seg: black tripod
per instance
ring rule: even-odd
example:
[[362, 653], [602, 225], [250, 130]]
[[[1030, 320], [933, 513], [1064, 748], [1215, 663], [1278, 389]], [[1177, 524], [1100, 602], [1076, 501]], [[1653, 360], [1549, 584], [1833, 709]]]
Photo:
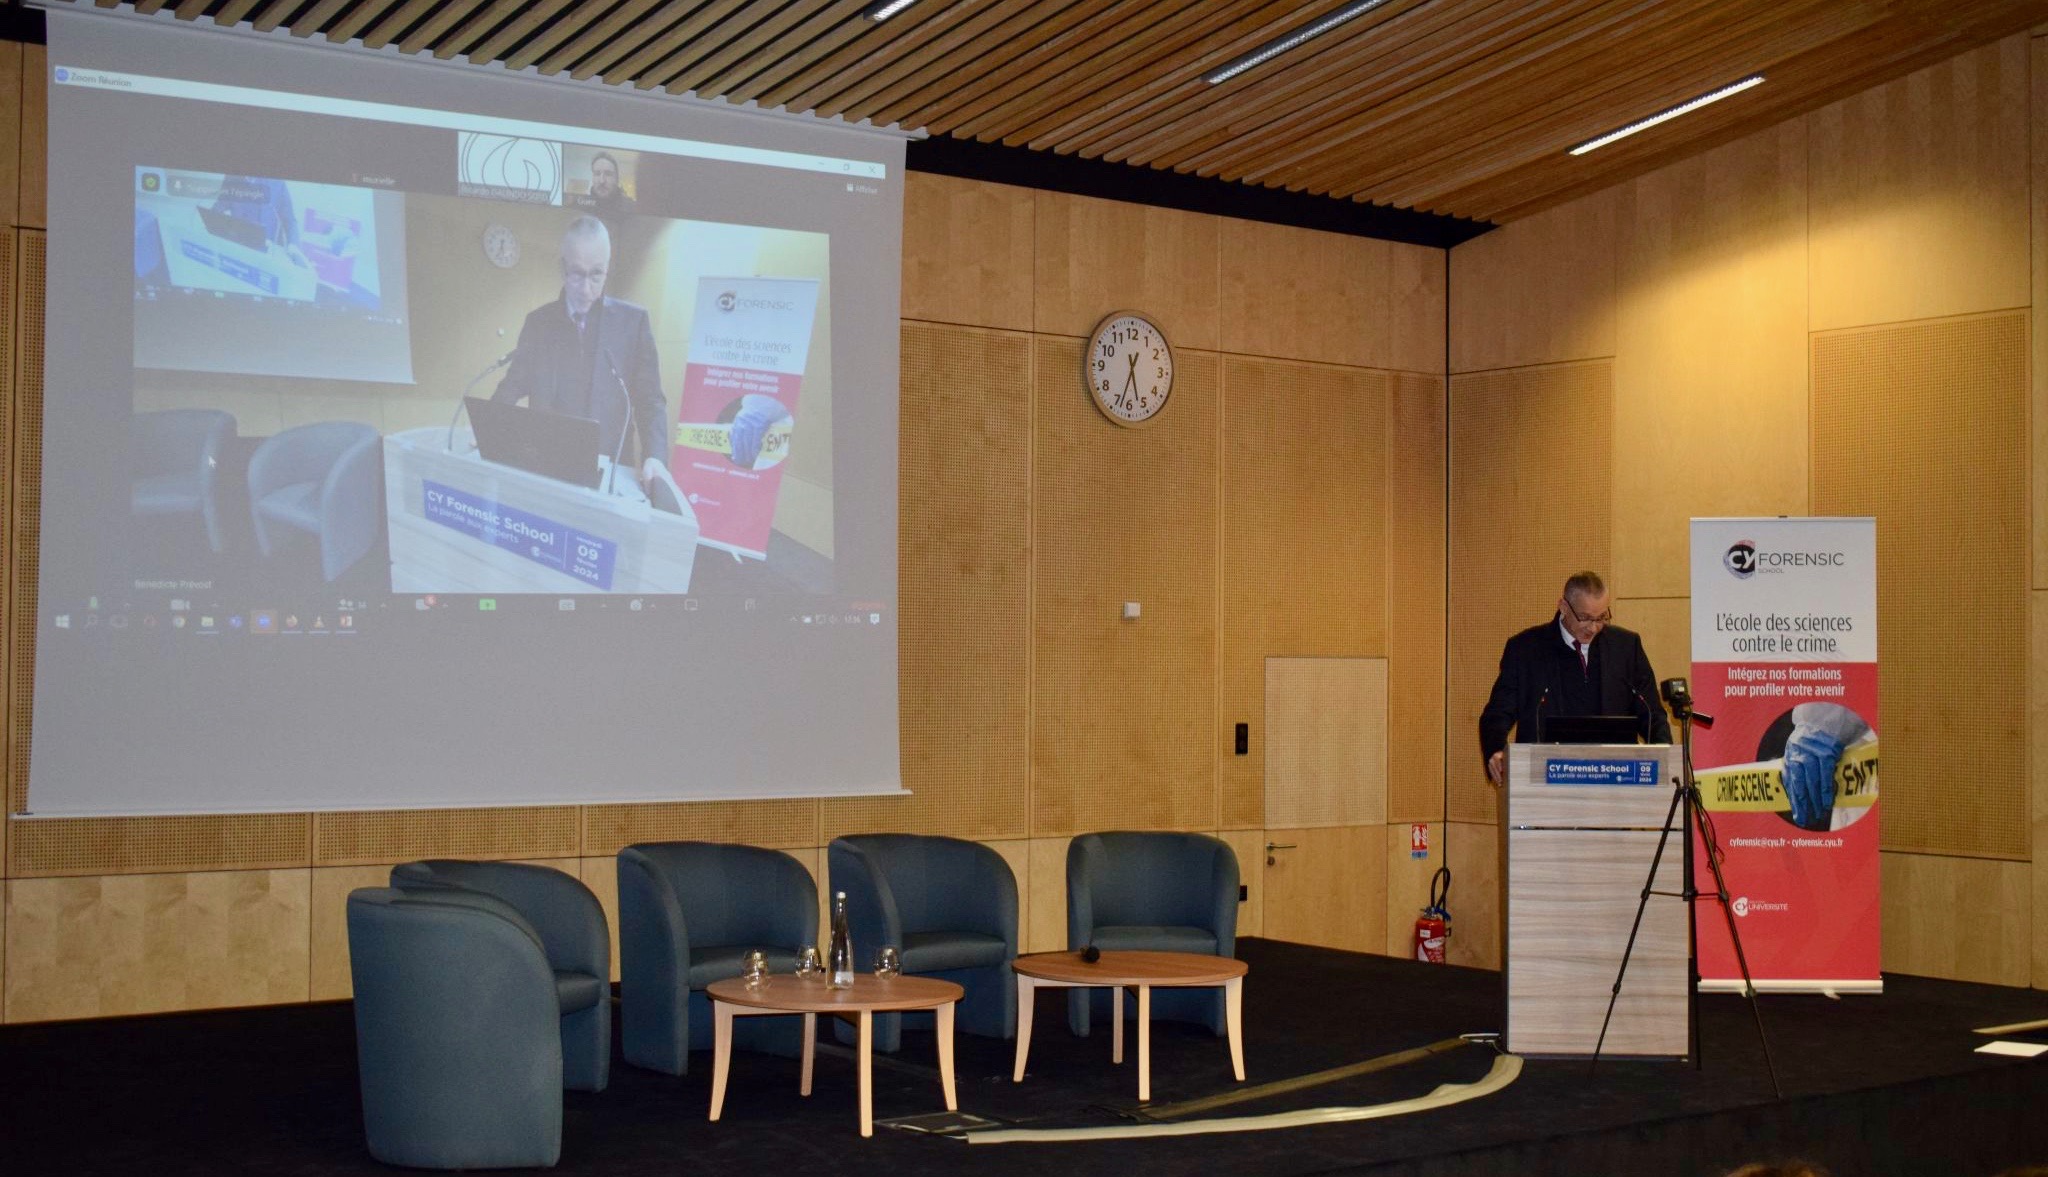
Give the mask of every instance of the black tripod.
[[[1687, 908], [1689, 1049], [1697, 1067], [1703, 1065], [1700, 1051], [1698, 1005], [1700, 977], [1697, 952], [1697, 903], [1702, 896], [1695, 885], [1694, 830], [1698, 827], [1705, 840], [1708, 865], [1716, 884], [1716, 893], [1709, 897], [1719, 902], [1739, 966], [1775, 1097], [1783, 1098], [1757, 1000], [1757, 995], [1736, 925], [1721, 864], [1721, 854], [1711, 817], [1706, 813], [1694, 774], [1691, 743], [1693, 722], [1712, 727], [1713, 717], [1695, 712], [1686, 679], [1666, 679], [1661, 685], [1662, 696], [1681, 725], [1681, 777], [1677, 780], [1617, 975], [1589, 1070], [1597, 1066], [1647, 906], [1652, 894], [1683, 899]], [[1682, 805], [1681, 823], [1683, 884], [1679, 893], [1654, 891], [1656, 875]]]

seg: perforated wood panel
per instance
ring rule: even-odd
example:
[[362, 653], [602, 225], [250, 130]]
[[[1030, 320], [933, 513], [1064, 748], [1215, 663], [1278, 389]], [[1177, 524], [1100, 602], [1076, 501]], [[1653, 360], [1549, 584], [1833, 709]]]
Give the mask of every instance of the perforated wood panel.
[[2029, 40], [2016, 35], [1812, 112], [1811, 328], [1819, 330], [1913, 320], [2023, 306], [2029, 299]]
[[1549, 619], [1565, 577], [1582, 568], [1604, 571], [1609, 559], [1612, 364], [1595, 362], [1455, 376], [1451, 379], [1451, 515], [1449, 649], [1450, 706], [1446, 746], [1450, 818], [1460, 821], [1492, 821], [1497, 798], [1483, 771], [1477, 736], [1477, 719], [1498, 669], [1503, 643], [1516, 632]]
[[[1039, 337], [1035, 344], [1033, 530], [1036, 559], [1033, 579], [1033, 836], [1049, 836], [1103, 828], [1143, 827], [1212, 830], [1217, 828], [1216, 737], [1218, 362], [1212, 354], [1180, 349], [1170, 406], [1143, 428], [1120, 428], [1098, 413], [1080, 385], [1080, 341]], [[1126, 601], [1140, 602], [1140, 619], [1120, 619]]]
[[903, 318], [1027, 331], [1032, 328], [1035, 200], [1032, 190], [912, 171], [905, 175], [902, 301]]
[[1387, 822], [1440, 820], [1445, 812], [1445, 728], [1446, 414], [1445, 381], [1437, 378], [1397, 373], [1392, 379], [1388, 406], [1387, 579], [1389, 706]]
[[1604, 569], [1617, 596], [1675, 597], [1689, 594], [1689, 518], [1805, 513], [1807, 503], [1806, 186], [1808, 138], [1804, 121], [1796, 120], [1641, 177], [1619, 193], [1615, 226], [1619, 297], [1614, 381], [1612, 566]]
[[48, 68], [46, 47], [39, 45], [23, 45], [22, 50], [22, 75], [20, 113], [20, 152], [18, 225], [42, 229], [47, 223], [47, 116]]
[[901, 745], [904, 780], [913, 797], [829, 801], [822, 806], [825, 835], [893, 830], [985, 839], [1022, 838], [1029, 832], [1028, 779], [1031, 344], [1029, 336], [908, 323], [902, 330], [902, 416], [899, 548]]
[[[16, 225], [19, 211], [18, 199], [21, 127], [18, 113], [14, 116], [0, 114], [0, 229]], [[0, 43], [0, 96], [11, 100], [3, 104], [18, 109], [21, 82], [22, 46], [14, 42]]]
[[308, 866], [310, 819], [305, 813], [268, 815], [214, 815], [22, 820], [9, 821], [9, 868], [14, 877], [99, 875]]
[[1387, 369], [1434, 371], [1441, 368], [1444, 354], [1445, 255], [1442, 250], [1230, 218], [1220, 221], [1221, 351]]
[[1517, 221], [1451, 249], [1451, 371], [1466, 372], [1581, 360], [1614, 355], [1615, 285], [1614, 203], [1617, 189], [1610, 189]]
[[[2031, 277], [2033, 338], [2032, 391], [2032, 588], [2048, 590], [2048, 199], [2031, 200]], [[2032, 41], [2031, 182], [2033, 192], [2048, 194], [2048, 37], [2036, 37]], [[2036, 974], [2048, 986], [2048, 903], [2040, 907], [2044, 919], [2039, 933], [2042, 956]], [[2048, 848], [2035, 856], [2041, 867], [2038, 884], [2048, 890]], [[2048, 770], [2048, 760], [2036, 760], [2037, 765]]]
[[37, 577], [39, 545], [44, 332], [46, 285], [46, 239], [44, 233], [24, 230], [15, 236], [18, 252], [14, 269], [14, 338], [12, 408], [11, 527], [9, 536], [10, 636], [8, 651], [10, 678], [8, 812], [26, 810], [36, 627]]
[[[1388, 376], [1384, 372], [1231, 356], [1224, 359], [1221, 720], [1214, 740], [1220, 759], [1223, 825], [1234, 829], [1265, 826], [1266, 659], [1273, 657], [1355, 657], [1383, 655], [1386, 649], [1386, 437]], [[1248, 755], [1235, 755], [1233, 727], [1249, 723]]]
[[2015, 859], [2028, 858], [2025, 717], [2027, 626], [2027, 313], [2023, 311], [1814, 336], [1812, 346], [1814, 425], [1814, 506], [1817, 513], [1877, 517], [1882, 731], [1885, 748], [1883, 846], [1890, 850]]
[[[0, 666], [7, 670], [7, 687], [0, 691], [0, 813], [17, 812], [24, 789], [18, 788], [12, 751], [14, 706], [16, 693], [13, 651], [14, 550], [12, 544], [15, 499], [14, 482], [18, 450], [14, 431], [16, 390], [17, 386], [15, 366], [17, 321], [17, 233], [11, 228], [0, 230], [0, 551], [8, 554], [8, 570], [0, 575]], [[0, 857], [0, 876], [4, 876], [4, 857]]]
[[584, 828], [583, 841], [585, 856], [613, 855], [622, 847], [642, 842], [693, 840], [739, 843], [781, 849], [818, 845], [818, 801], [799, 800], [679, 803], [586, 806], [582, 810]]
[[313, 865], [386, 864], [431, 857], [486, 859], [575, 858], [579, 845], [579, 810], [571, 806], [547, 807], [324, 813], [313, 815]]
[[1265, 828], [1272, 830], [1384, 824], [1386, 805], [1387, 664], [1383, 658], [1268, 658], [1265, 663], [1267, 731]]

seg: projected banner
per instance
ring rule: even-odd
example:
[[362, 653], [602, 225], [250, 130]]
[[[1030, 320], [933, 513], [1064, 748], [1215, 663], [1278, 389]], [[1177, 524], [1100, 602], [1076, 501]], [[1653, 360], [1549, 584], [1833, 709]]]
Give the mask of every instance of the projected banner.
[[[1692, 520], [1692, 692], [1699, 710], [1716, 718], [1714, 728], [1694, 728], [1695, 771], [1720, 849], [1735, 922], [1754, 982], [1766, 990], [1878, 990], [1880, 980], [1878, 675], [1874, 521], [1869, 518]], [[1740, 989], [1740, 971], [1719, 907], [1704, 902], [1697, 910], [1701, 986], [1712, 991]], [[1716, 887], [1701, 847], [1696, 847], [1697, 887], [1708, 895]]]
[[790, 456], [798, 398], [807, 361], [819, 284], [813, 279], [703, 277], [699, 281], [671, 469], [700, 519], [700, 542], [763, 559], [780, 489], [784, 462]]

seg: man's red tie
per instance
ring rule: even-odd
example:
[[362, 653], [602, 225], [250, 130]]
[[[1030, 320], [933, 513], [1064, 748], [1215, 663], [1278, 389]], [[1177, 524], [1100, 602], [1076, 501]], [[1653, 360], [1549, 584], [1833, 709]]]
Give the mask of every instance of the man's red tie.
[[1582, 642], [1575, 641], [1574, 646], [1581, 660], [1582, 672], [1582, 678], [1589, 673], [1589, 662], [1587, 646]]

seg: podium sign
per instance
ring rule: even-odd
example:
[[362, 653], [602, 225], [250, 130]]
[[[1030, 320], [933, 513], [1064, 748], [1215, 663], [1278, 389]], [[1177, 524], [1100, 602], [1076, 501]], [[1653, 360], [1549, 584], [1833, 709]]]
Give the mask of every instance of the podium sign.
[[[1524, 1056], [1579, 1057], [1592, 1056], [1673, 794], [1679, 763], [1678, 749], [1663, 745], [1514, 745], [1507, 756], [1505, 839], [1506, 1049]], [[1681, 899], [1651, 896], [1602, 1050], [1610, 1057], [1682, 1057], [1688, 1052], [1687, 910]], [[1681, 834], [1675, 829], [1665, 846], [1654, 889], [1676, 895], [1683, 879]]]

